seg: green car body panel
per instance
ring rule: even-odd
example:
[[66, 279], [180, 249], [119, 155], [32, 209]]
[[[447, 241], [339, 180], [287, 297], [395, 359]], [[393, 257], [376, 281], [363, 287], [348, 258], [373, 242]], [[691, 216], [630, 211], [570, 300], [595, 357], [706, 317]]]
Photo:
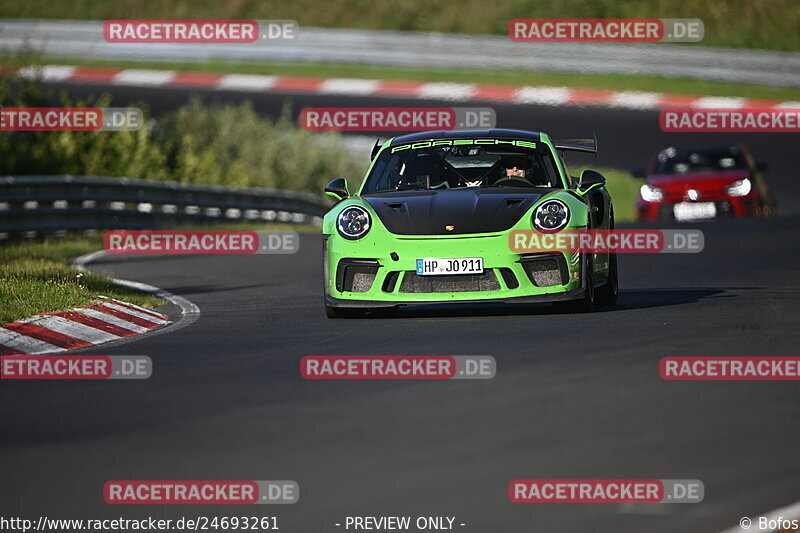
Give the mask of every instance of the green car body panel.
[[[534, 230], [533, 215], [539, 205], [553, 199], [559, 200], [569, 207], [569, 220], [563, 230], [613, 228], [613, 207], [604, 185], [596, 185], [587, 190], [579, 190], [576, 178], [571, 178], [552, 140], [544, 133], [515, 132], [523, 139], [530, 139], [529, 135], [538, 135], [537, 141], [551, 149], [563, 188], [547, 189], [512, 226], [496, 231], [449, 234], [415, 234], [391, 232], [369, 200], [375, 201], [375, 192], [362, 196], [366, 178], [357, 193], [341, 200], [323, 218], [325, 305], [329, 308], [367, 308], [390, 307], [406, 304], [486, 301], [525, 302], [570, 300], [583, 298], [586, 287], [586, 265], [592, 265], [592, 283], [598, 287], [609, 280], [609, 255], [573, 253], [543, 254], [521, 254], [510, 251], [509, 238], [514, 230]], [[411, 284], [413, 277], [435, 278], [439, 276], [416, 276], [417, 258], [467, 258], [482, 257], [484, 273], [473, 287], [449, 291], [446, 283], [419, 281]], [[370, 228], [363, 237], [355, 239], [344, 238], [337, 229], [337, 220], [341, 212], [352, 206], [357, 206], [369, 212]], [[532, 261], [549, 259], [556, 259], [563, 283], [545, 286], [538, 286], [524, 266]], [[383, 153], [405, 138], [425, 138], [424, 133], [386, 140], [372, 161], [367, 176]], [[493, 138], [503, 131], [502, 138], [514, 138], [515, 130], [491, 130], [465, 133], [476, 138]], [[464, 137], [465, 132], [435, 132], [439, 138]], [[378, 202], [391, 203], [393, 192], [378, 195]], [[515, 197], [514, 191], [494, 193]], [[452, 194], [445, 190], [436, 194]], [[477, 276], [470, 274], [461, 274], [456, 276]], [[345, 271], [352, 268], [349, 277]]]

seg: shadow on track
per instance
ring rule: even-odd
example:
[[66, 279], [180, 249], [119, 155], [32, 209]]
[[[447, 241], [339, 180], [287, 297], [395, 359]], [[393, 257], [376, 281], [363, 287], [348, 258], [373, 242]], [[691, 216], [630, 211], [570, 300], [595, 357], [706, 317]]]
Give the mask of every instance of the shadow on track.
[[[537, 304], [499, 304], [475, 302], [467, 304], [422, 304], [406, 306], [396, 309], [379, 309], [369, 312], [366, 318], [414, 318], [494, 316], [515, 316], [524, 315], [540, 316], [568, 314], [573, 313], [558, 313], [549, 303]], [[607, 307], [596, 307], [593, 313], [601, 313], [689, 304], [708, 298], [725, 298], [736, 297], [732, 294], [725, 294], [727, 289], [716, 288], [712, 289], [648, 289], [620, 290], [619, 301], [616, 305]]]

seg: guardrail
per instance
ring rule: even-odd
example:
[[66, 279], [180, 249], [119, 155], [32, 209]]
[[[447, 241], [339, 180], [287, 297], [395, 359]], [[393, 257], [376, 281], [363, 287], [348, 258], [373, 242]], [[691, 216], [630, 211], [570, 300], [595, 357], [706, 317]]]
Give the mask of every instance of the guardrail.
[[6, 240], [22, 238], [58, 236], [74, 231], [114, 229], [151, 229], [173, 227], [178, 225], [229, 222], [277, 222], [301, 224], [320, 224], [322, 215], [330, 208], [323, 199], [307, 193], [280, 190], [213, 186], [121, 178], [60, 175], [56, 176], [9, 176], [0, 178], [0, 239]]
[[688, 45], [633, 43], [533, 43], [512, 42], [508, 36], [433, 33], [427, 32], [315, 28], [301, 26], [294, 39], [261, 40], [246, 44], [206, 43], [194, 46], [180, 43], [118, 44], [103, 41], [103, 21], [0, 19], [0, 51], [33, 50], [46, 56], [91, 58], [104, 60], [163, 61], [167, 69], [170, 61], [207, 61], [211, 60], [351, 63], [444, 69], [463, 68], [493, 70], [516, 69], [538, 71], [573, 72], [589, 74], [608, 73], [680, 77], [777, 86], [800, 87], [800, 53], [716, 48], [693, 44]]

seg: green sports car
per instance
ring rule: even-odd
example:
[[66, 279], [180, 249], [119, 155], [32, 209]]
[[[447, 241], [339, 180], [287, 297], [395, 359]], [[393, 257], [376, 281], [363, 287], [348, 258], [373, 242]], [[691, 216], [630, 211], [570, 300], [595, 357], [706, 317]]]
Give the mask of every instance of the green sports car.
[[602, 175], [587, 169], [578, 179], [569, 175], [562, 156], [564, 150], [597, 153], [596, 139], [555, 142], [545, 133], [497, 129], [479, 131], [448, 131], [426, 132], [392, 138], [373, 150], [372, 162], [358, 194], [350, 195], [345, 178], [333, 179], [324, 190], [337, 201], [323, 220], [325, 307], [328, 317], [358, 316], [372, 309], [414, 304], [482, 302], [510, 303], [551, 302], [563, 311], [588, 312], [597, 304], [610, 305], [617, 301], [617, 266], [615, 253], [514, 253], [509, 245], [510, 232], [521, 229], [550, 233], [566, 230], [614, 229], [613, 206]]

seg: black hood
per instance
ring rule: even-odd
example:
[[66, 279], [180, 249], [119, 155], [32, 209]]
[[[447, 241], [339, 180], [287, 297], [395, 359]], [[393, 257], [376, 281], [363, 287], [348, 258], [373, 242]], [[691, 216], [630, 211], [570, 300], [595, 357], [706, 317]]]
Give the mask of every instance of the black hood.
[[[503, 231], [513, 227], [538, 199], [553, 189], [538, 189], [534, 192], [527, 189], [498, 189], [458, 188], [460, 189], [391, 192], [383, 193], [372, 193], [363, 197], [372, 207], [388, 230], [394, 234], [411, 235], [445, 235], [478, 233]], [[451, 231], [446, 230], [447, 226], [454, 226]]]

